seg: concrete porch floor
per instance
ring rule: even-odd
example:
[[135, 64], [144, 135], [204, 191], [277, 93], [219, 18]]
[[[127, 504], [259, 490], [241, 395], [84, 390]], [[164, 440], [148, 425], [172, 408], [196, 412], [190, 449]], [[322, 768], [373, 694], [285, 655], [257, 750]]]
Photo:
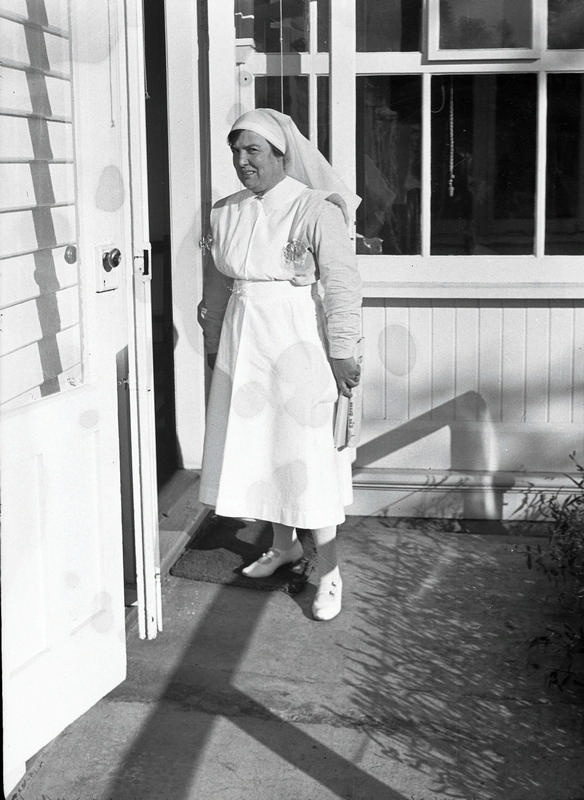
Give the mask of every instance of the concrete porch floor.
[[339, 538], [345, 587], [344, 611], [330, 623], [315, 623], [310, 616], [313, 586], [296, 597], [165, 577], [163, 587], [164, 631], [154, 642], [139, 641], [134, 623], [128, 629], [128, 679], [37, 755], [13, 796], [19, 800], [453, 800], [580, 800], [584, 799], [584, 699], [545, 686], [544, 669], [530, 665], [529, 641], [559, 622], [548, 580], [526, 568], [524, 548], [533, 538], [502, 533], [465, 534], [444, 532], [428, 523], [398, 527], [390, 519], [353, 517], [341, 529]]

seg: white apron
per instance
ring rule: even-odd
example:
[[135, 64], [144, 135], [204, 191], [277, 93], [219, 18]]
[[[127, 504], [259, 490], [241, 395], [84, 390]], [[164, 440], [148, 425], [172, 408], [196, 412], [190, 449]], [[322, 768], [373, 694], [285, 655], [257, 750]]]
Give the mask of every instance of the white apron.
[[255, 198], [236, 214], [231, 210], [216, 221], [213, 232], [215, 265], [235, 280], [225, 315], [209, 399], [199, 499], [224, 516], [254, 518], [310, 529], [340, 524], [344, 519], [344, 506], [352, 503], [351, 472], [348, 453], [336, 451], [333, 441], [333, 413], [338, 391], [327, 356], [324, 312], [315, 285], [294, 286], [286, 278], [280, 255], [291, 235], [291, 222], [296, 216], [298, 198], [305, 189], [300, 183], [287, 179], [264, 197], [271, 202], [258, 210], [259, 201]]

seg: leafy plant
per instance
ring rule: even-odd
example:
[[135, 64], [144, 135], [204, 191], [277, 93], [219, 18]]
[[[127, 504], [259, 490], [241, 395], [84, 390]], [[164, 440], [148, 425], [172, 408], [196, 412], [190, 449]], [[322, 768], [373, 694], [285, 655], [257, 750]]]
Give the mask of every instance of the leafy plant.
[[532, 515], [550, 522], [551, 528], [547, 545], [543, 547], [538, 544], [536, 548], [526, 547], [527, 566], [542, 571], [559, 591], [559, 601], [570, 619], [563, 623], [561, 630], [549, 629], [547, 633], [532, 640], [529, 647], [552, 652], [558, 661], [548, 673], [548, 683], [561, 689], [569, 683], [584, 685], [584, 468], [576, 459], [576, 454], [571, 452], [570, 457], [577, 473], [567, 476], [575, 486], [572, 492], [539, 493], [524, 503], [521, 508], [528, 508]]

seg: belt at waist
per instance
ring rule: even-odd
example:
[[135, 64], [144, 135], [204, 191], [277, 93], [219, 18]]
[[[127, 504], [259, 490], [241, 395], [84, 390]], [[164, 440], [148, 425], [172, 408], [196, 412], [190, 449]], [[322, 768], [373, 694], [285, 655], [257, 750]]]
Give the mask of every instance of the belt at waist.
[[275, 299], [277, 297], [299, 297], [303, 295], [310, 295], [317, 290], [316, 283], [300, 286], [294, 285], [288, 281], [280, 280], [251, 281], [247, 280], [235, 279], [231, 290], [233, 295], [240, 296]]

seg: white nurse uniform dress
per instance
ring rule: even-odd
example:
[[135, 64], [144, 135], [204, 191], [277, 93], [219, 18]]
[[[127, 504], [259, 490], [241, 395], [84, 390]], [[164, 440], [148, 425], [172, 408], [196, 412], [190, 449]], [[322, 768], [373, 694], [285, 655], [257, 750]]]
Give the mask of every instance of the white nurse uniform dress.
[[[344, 507], [352, 502], [350, 463], [345, 452], [336, 451], [333, 441], [333, 418], [337, 389], [328, 358], [345, 358], [354, 355], [355, 344], [360, 335], [361, 286], [352, 245], [340, 210], [324, 191], [313, 190], [289, 176], [260, 197], [245, 189], [217, 203], [211, 214], [212, 253], [215, 266], [222, 276], [205, 296], [202, 320], [207, 351], [217, 353], [209, 399], [199, 499], [223, 516], [261, 519], [307, 529], [336, 525], [344, 521]], [[286, 256], [292, 243], [306, 254], [300, 277], [292, 281], [294, 267]]]

